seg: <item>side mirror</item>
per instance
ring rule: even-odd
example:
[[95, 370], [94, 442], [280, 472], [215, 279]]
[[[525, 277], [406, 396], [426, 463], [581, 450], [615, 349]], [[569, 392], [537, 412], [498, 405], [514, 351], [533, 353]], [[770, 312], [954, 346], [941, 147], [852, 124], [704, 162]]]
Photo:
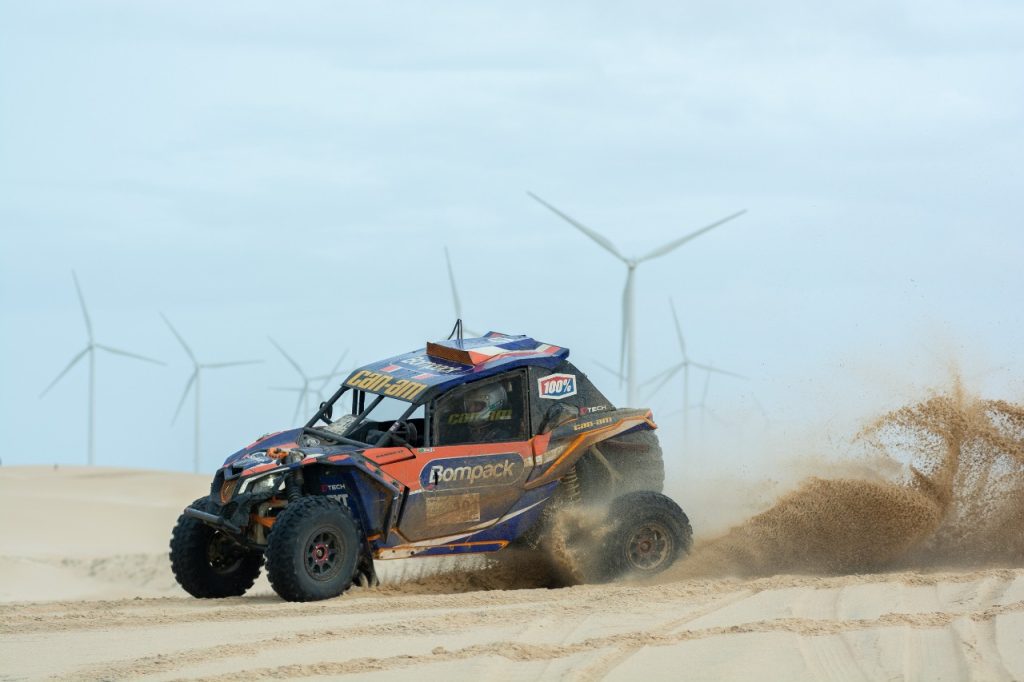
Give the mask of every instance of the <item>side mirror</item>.
[[542, 434], [550, 432], [559, 426], [575, 419], [579, 416], [577, 408], [568, 404], [559, 402], [552, 405], [546, 413], [541, 423], [539, 431]]

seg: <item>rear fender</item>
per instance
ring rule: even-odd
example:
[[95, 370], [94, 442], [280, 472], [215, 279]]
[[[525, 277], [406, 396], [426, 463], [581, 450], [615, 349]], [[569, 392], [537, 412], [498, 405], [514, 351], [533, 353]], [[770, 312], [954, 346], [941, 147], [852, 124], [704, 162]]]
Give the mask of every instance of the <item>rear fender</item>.
[[584, 415], [560, 425], [547, 434], [540, 435], [534, 438], [535, 466], [525, 486], [527, 490], [561, 479], [591, 447], [603, 441], [634, 430], [652, 430], [657, 428], [651, 410], [622, 408], [598, 413]]

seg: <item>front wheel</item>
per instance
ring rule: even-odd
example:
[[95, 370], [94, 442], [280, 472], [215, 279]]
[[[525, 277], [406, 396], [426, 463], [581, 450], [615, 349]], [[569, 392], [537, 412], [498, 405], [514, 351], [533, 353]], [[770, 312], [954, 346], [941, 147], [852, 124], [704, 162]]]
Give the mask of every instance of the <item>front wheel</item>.
[[613, 526], [603, 545], [598, 569], [602, 579], [611, 580], [628, 575], [640, 577], [652, 576], [665, 570], [681, 555], [688, 553], [692, 544], [692, 530], [687, 516], [675, 502], [663, 494], [647, 491], [640, 491], [621, 496], [612, 503], [608, 517]]
[[[197, 598], [219, 598], [242, 595], [253, 585], [259, 574], [263, 559], [262, 554], [244, 548], [222, 532], [213, 528], [194, 518], [181, 514], [173, 531], [170, 546], [171, 569], [177, 581], [185, 591]], [[193, 508], [203, 511], [210, 511], [209, 498], [201, 498], [191, 503]]]
[[360, 554], [360, 538], [357, 525], [348, 509], [338, 502], [324, 497], [308, 496], [289, 503], [276, 519], [268, 539], [266, 557], [268, 578], [274, 590], [284, 599], [290, 601], [311, 601], [327, 599], [340, 595], [351, 586]]

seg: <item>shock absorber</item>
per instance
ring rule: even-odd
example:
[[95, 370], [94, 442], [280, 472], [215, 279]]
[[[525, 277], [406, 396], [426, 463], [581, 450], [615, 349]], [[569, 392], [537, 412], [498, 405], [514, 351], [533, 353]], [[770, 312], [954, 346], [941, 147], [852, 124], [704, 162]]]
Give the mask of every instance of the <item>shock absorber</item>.
[[573, 504], [579, 503], [582, 497], [580, 485], [575, 464], [574, 464], [561, 479], [562, 485], [565, 491], [565, 496], [567, 501]]
[[294, 471], [288, 475], [284, 486], [286, 498], [290, 503], [298, 500], [301, 496], [301, 490], [302, 484], [301, 479], [299, 479], [300, 474], [298, 471]]

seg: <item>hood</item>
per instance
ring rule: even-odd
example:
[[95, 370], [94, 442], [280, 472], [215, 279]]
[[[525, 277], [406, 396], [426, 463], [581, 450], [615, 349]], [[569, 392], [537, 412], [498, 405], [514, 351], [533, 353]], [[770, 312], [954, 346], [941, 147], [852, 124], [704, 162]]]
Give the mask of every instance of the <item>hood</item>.
[[227, 467], [237, 464], [242, 464], [246, 468], [274, 461], [265, 455], [266, 450], [273, 447], [292, 448], [296, 446], [296, 442], [303, 431], [300, 427], [263, 436], [247, 446], [230, 455], [224, 462], [222, 467]]

